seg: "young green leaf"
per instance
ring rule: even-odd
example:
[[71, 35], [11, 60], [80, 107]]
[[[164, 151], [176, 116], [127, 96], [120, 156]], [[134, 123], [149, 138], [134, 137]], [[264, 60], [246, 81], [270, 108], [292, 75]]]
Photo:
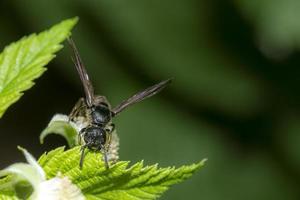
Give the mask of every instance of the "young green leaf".
[[129, 200], [156, 199], [172, 185], [181, 182], [189, 177], [197, 170], [204, 165], [204, 160], [198, 163], [187, 166], [183, 166], [177, 169], [173, 167], [163, 168], [158, 168], [157, 165], [147, 166], [143, 167], [143, 162], [139, 162], [130, 167], [128, 167], [129, 162], [121, 161], [110, 165], [110, 168], [107, 170], [102, 160], [102, 154], [96, 152], [90, 151], [86, 154], [84, 165], [82, 170], [79, 169], [80, 147], [76, 147], [66, 151], [61, 147], [41, 156], [39, 163], [43, 168], [46, 173], [47, 179], [55, 177], [59, 174], [69, 177], [73, 184], [77, 185], [87, 199], [98, 199], [113, 200], [120, 199]]
[[24, 37], [18, 41], [13, 43], [6, 47], [0, 55], [0, 118], [9, 106], [17, 101], [22, 96], [22, 92], [32, 87], [34, 79], [38, 78], [47, 69], [43, 67], [50, 62], [54, 57], [56, 52], [62, 48], [61, 42], [65, 40], [70, 35], [70, 31], [77, 22], [77, 18], [73, 18], [64, 21], [54, 26], [48, 30], [38, 34], [33, 34], [27, 37]]
[[42, 132], [40, 135], [40, 143], [43, 144], [44, 142], [45, 137], [51, 134], [55, 134], [63, 136], [67, 141], [69, 146], [69, 147], [73, 147], [77, 145], [78, 145], [78, 133], [80, 129], [77, 126], [77, 125], [69, 120], [68, 116], [60, 114], [56, 114], [51, 120], [48, 125]]
[[3, 194], [0, 194], [0, 199], [3, 200], [19, 200], [19, 198], [13, 195], [12, 196]]

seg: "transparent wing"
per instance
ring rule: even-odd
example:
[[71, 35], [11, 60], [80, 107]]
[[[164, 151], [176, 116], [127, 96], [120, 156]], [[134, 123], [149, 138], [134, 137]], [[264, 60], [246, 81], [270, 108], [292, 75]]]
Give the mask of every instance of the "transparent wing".
[[173, 79], [167, 79], [142, 91], [136, 94], [124, 101], [119, 104], [119, 105], [112, 109], [112, 115], [115, 116], [129, 106], [136, 103], [141, 101], [152, 96], [156, 94], [166, 87], [171, 81]]
[[94, 91], [93, 87], [86, 70], [83, 64], [78, 51], [74, 42], [71, 37], [67, 39], [73, 51], [74, 55], [72, 58], [73, 61], [79, 74], [80, 78], [84, 88], [86, 99], [85, 97], [87, 105], [90, 107], [93, 105], [94, 97]]

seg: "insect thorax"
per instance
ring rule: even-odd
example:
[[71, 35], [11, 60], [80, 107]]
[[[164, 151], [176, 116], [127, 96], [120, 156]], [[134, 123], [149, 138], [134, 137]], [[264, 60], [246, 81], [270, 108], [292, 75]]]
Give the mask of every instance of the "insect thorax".
[[110, 109], [109, 109], [107, 104], [101, 103], [102, 104], [92, 106], [90, 109], [91, 123], [99, 126], [103, 127], [111, 121], [111, 113]]

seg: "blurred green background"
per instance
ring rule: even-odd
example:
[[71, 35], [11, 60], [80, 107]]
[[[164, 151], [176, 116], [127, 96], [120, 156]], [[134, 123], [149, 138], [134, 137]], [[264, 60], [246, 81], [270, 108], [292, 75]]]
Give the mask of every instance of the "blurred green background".
[[[73, 36], [98, 94], [105, 94], [114, 106], [137, 91], [169, 77], [174, 77], [173, 83], [160, 94], [130, 108], [115, 119], [121, 142], [120, 159], [136, 161], [144, 159], [147, 164], [159, 163], [163, 166], [189, 164], [208, 157], [208, 162], [203, 169], [189, 180], [172, 188], [160, 199], [250, 200], [283, 199], [287, 200], [300, 199], [300, 114], [300, 89], [300, 67], [299, 51], [300, 43], [299, 0], [238, 0], [234, 1], [210, 0], [94, 0], [76, 1], [0, 0], [0, 46], [2, 50], [5, 45], [33, 32], [39, 32], [64, 19], [77, 16], [81, 19], [73, 32]], [[13, 162], [24, 160], [16, 145], [24, 146], [37, 157], [44, 151], [66, 144], [64, 140], [57, 136], [49, 136], [44, 145], [39, 145], [38, 136], [55, 113], [68, 113], [79, 97], [83, 95], [81, 83], [70, 58], [71, 53], [68, 45], [58, 54], [56, 59], [48, 65], [48, 70], [22, 98], [8, 110], [0, 122], [0, 142], [1, 168]]]

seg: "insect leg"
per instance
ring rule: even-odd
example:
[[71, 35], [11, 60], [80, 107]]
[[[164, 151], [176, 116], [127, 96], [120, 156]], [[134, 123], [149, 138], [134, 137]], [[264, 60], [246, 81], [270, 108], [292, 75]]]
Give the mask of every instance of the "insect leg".
[[105, 130], [108, 134], [111, 134], [115, 129], [115, 124], [112, 123], [108, 125]]
[[69, 115], [69, 121], [73, 121], [75, 117], [76, 117], [80, 114], [79, 113], [82, 109], [82, 108], [86, 106], [85, 103], [84, 99], [82, 98], [80, 98], [76, 103], [74, 107], [72, 109], [71, 113]]
[[107, 150], [105, 146], [101, 146], [101, 152], [102, 152], [105, 165], [105, 168], [108, 169], [109, 169], [109, 165], [107, 155]]
[[79, 166], [81, 170], [83, 166], [83, 164], [85, 153], [85, 149], [87, 146], [88, 145], [83, 145], [80, 150], [81, 152], [81, 153], [80, 161]]
[[110, 130], [111, 134], [115, 129], [115, 124], [113, 122], [111, 125], [111, 132]]
[[104, 160], [106, 169], [109, 169], [109, 165], [107, 155], [106, 149], [103, 154], [104, 156]]
[[83, 134], [81, 133], [78, 134], [78, 140], [77, 138], [78, 144], [81, 144], [82, 140], [81, 135]]
[[81, 144], [82, 140], [82, 135], [86, 134], [85, 133], [86, 128], [83, 128], [83, 130], [82, 128], [78, 134], [78, 144]]

